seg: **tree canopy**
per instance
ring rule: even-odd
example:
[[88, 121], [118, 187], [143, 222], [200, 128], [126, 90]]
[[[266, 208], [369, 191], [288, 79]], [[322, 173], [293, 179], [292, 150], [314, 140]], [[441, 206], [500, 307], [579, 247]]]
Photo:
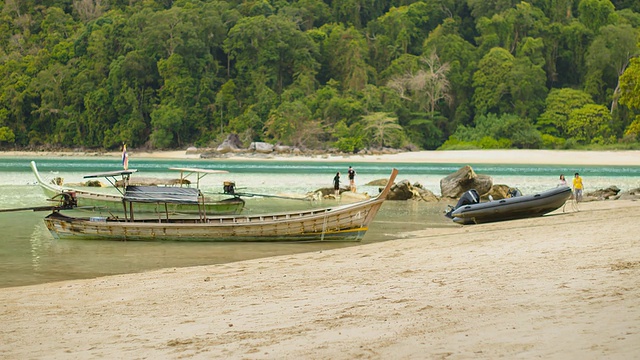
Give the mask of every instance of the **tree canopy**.
[[123, 145], [159, 149], [215, 145], [232, 132], [245, 141], [267, 141], [304, 148], [336, 149], [349, 152], [385, 146], [428, 149], [460, 147], [511, 147], [526, 148], [637, 143], [640, 130], [640, 7], [637, 1], [586, 0], [527, 1], [503, 0], [427, 0], [402, 2], [359, 0], [211, 1], [207, 0], [147, 1], [51, 0], [41, 3], [30, 1], [5, 1], [0, 6], [0, 147], [21, 149], [45, 147], [115, 149]]

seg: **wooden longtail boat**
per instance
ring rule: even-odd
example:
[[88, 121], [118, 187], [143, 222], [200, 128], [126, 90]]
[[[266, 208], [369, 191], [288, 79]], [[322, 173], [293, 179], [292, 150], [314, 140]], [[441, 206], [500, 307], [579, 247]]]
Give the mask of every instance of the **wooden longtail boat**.
[[[75, 195], [79, 208], [87, 208], [112, 212], [122, 212], [123, 208], [122, 202], [123, 198], [122, 193], [116, 194], [104, 193], [60, 186], [55, 184], [45, 182], [40, 175], [35, 162], [31, 160], [31, 164], [32, 171], [39, 185], [47, 197], [52, 198], [59, 194], [73, 192]], [[238, 196], [233, 197], [217, 201], [206, 199], [204, 205], [204, 210], [209, 214], [237, 214], [241, 213], [246, 202]], [[85, 176], [85, 178], [93, 178], [103, 176], [108, 179], [117, 190], [120, 191], [115, 177], [119, 176], [128, 181], [131, 174], [138, 172], [135, 169], [90, 175]], [[168, 205], [168, 211], [172, 213], [197, 214], [201, 211], [197, 205], [176, 203]], [[160, 207], [155, 203], [148, 203], [139, 205], [136, 210], [139, 212], [162, 213], [166, 210], [164, 206]], [[222, 172], [218, 170], [198, 169], [187, 169], [198, 174], [198, 186], [200, 178], [209, 173], [218, 173]], [[180, 184], [183, 179], [182, 174]]]
[[253, 242], [276, 241], [360, 241], [386, 198], [397, 174], [397, 170], [393, 169], [387, 185], [376, 197], [359, 202], [332, 207], [299, 211], [253, 215], [216, 216], [212, 218], [202, 211], [197, 218], [192, 217], [187, 219], [166, 216], [160, 216], [154, 219], [133, 219], [133, 208], [140, 203], [158, 203], [187, 202], [194, 204], [201, 202], [202, 196], [197, 189], [187, 188], [176, 188], [170, 193], [150, 193], [145, 188], [131, 187], [125, 192], [124, 199], [129, 208], [124, 218], [107, 217], [99, 218], [86, 218], [70, 217], [55, 211], [45, 218], [45, 224], [55, 238], [62, 239], [130, 240], [149, 241], [163, 240], [168, 241], [240, 241]]

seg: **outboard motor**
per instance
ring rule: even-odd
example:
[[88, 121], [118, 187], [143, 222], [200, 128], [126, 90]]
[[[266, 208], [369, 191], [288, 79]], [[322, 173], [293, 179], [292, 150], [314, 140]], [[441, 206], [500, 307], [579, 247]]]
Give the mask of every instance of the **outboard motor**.
[[458, 202], [455, 207], [453, 207], [444, 215], [450, 218], [453, 218], [451, 214], [454, 211], [460, 207], [465, 205], [476, 204], [480, 202], [480, 197], [478, 193], [475, 189], [471, 189], [467, 191], [466, 191], [460, 198]]
[[520, 190], [516, 188], [510, 188], [507, 193], [508, 197], [510, 198], [522, 196], [522, 194]]
[[235, 194], [235, 182], [229, 181], [224, 181], [223, 186], [224, 195], [225, 194]]

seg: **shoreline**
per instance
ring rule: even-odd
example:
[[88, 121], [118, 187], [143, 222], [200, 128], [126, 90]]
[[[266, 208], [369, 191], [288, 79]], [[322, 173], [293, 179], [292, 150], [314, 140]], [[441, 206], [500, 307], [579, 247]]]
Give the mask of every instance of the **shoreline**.
[[[215, 158], [201, 159], [199, 154], [189, 154], [185, 151], [169, 151], [141, 152], [134, 150], [128, 150], [130, 162], [134, 162], [136, 158], [141, 159], [177, 159], [211, 161], [312, 161], [327, 162], [353, 162], [426, 163], [480, 164], [515, 164], [580, 165], [633, 166], [640, 166], [640, 150], [610, 151], [541, 150], [474, 150], [405, 152], [394, 154], [370, 155], [324, 155], [310, 156], [279, 154], [271, 155], [241, 153], [224, 155]], [[121, 152], [35, 152], [5, 151], [0, 153], [0, 157], [105, 157], [121, 157]]]
[[580, 211], [558, 211], [544, 217], [477, 225], [427, 229], [398, 235], [401, 239], [359, 246], [258, 259], [225, 264], [160, 270], [141, 273], [0, 289], [0, 318], [2, 322], [0, 355], [9, 358], [103, 358], [297, 358], [368, 359], [457, 358], [632, 358], [640, 354], [640, 288], [636, 285], [640, 272], [640, 248], [637, 238], [628, 235], [635, 231], [640, 203], [631, 201], [580, 203]]

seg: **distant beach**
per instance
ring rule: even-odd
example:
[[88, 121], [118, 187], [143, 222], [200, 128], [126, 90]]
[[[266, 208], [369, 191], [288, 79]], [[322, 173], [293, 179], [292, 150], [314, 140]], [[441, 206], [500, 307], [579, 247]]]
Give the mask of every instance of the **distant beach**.
[[[429, 163], [492, 164], [538, 164], [561, 165], [621, 165], [640, 166], [640, 151], [586, 151], [564, 150], [461, 150], [457, 151], [429, 151], [403, 152], [395, 154], [369, 155], [334, 155], [298, 156], [283, 154], [255, 154], [241, 153], [221, 155], [217, 160], [222, 160], [226, 159], [235, 160], [249, 159], [254, 160], [259, 159], [283, 161], [299, 161], [368, 162], [373, 162], [377, 161], [407, 163], [418, 162]], [[31, 152], [7, 151], [0, 152], [0, 156], [40, 157], [63, 156], [75, 156], [94, 157], [98, 156], [113, 157], [121, 157], [121, 152]], [[188, 153], [182, 150], [145, 152], [130, 149], [128, 153], [130, 158], [169, 159], [200, 159], [200, 153]]]

